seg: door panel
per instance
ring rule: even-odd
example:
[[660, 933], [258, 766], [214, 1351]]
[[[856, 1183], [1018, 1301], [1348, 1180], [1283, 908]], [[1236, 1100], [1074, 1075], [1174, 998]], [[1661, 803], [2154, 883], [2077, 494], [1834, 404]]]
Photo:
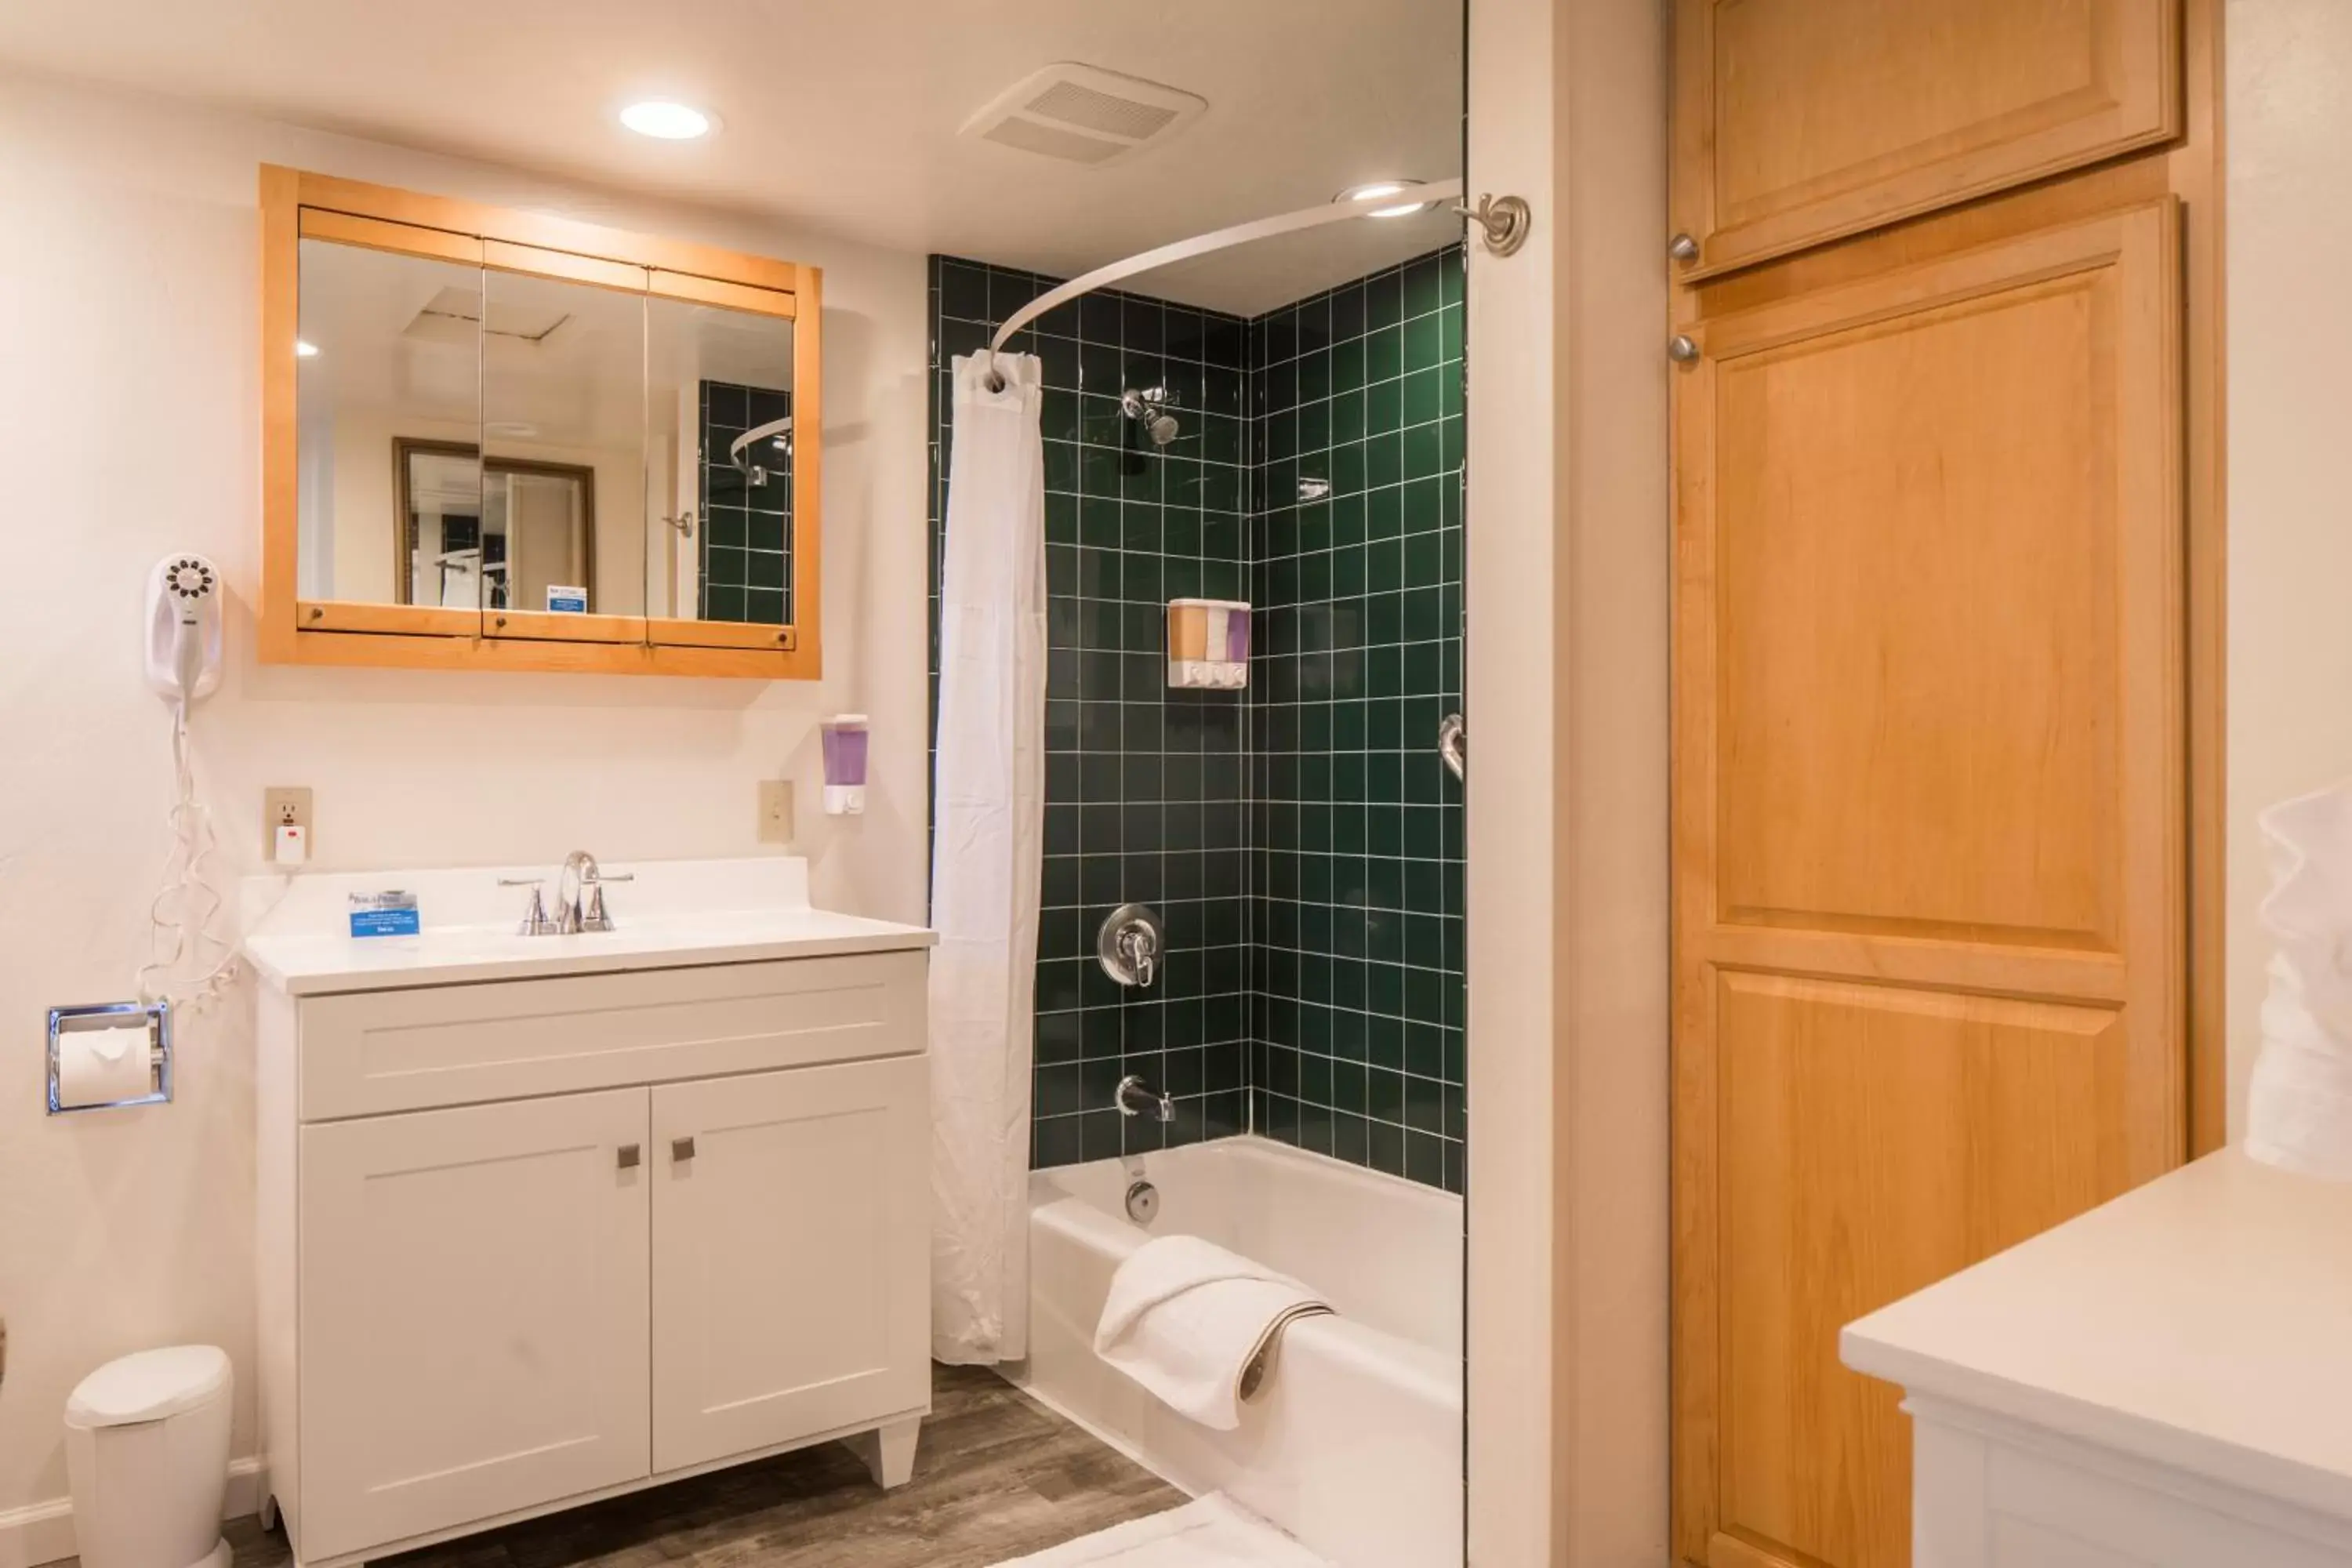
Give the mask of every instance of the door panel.
[[1675, 226], [1698, 239], [1701, 252], [1685, 276], [1702, 277], [2115, 154], [2178, 132], [2179, 0], [1677, 0]]
[[1676, 390], [1675, 955], [1676, 1551], [1716, 1567], [1895, 1568], [1907, 1560], [1909, 1447], [1896, 1392], [1843, 1372], [1835, 1356], [1841, 1325], [2156, 1175], [2182, 1158], [2185, 821], [2177, 212], [2168, 201], [1707, 321]]
[[2094, 381], [2114, 363], [2093, 347], [2115, 333], [2112, 274], [2090, 270], [1741, 357], [1718, 371], [1722, 650], [1721, 918], [1733, 922], [1926, 934], [1962, 931], [1980, 940], [2113, 950], [2116, 940], [2116, 734], [2107, 718], [2117, 679], [2114, 395]]
[[929, 1406], [929, 1188], [927, 1060], [911, 1058], [660, 1087], [654, 1089], [654, 1467], [658, 1473]]
[[647, 1476], [647, 1200], [644, 1167], [622, 1168], [621, 1149], [646, 1141], [646, 1090], [635, 1089], [304, 1127], [301, 1135], [301, 1429], [305, 1553], [322, 1559]]
[[1908, 1536], [1909, 1423], [1900, 1411], [1901, 1390], [1847, 1371], [1836, 1357], [1842, 1325], [2124, 1191], [2142, 1168], [2122, 1115], [2131, 1054], [2117, 1010], [1718, 971], [1722, 1291], [1725, 1298], [1723, 1529], [1839, 1564], [1901, 1563]]

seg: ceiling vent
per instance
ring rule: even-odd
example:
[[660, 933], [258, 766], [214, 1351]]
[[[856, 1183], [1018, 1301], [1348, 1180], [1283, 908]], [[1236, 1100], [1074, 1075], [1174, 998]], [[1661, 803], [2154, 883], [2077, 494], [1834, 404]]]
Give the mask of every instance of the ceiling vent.
[[1170, 137], [1208, 109], [1206, 100], [1173, 88], [1073, 62], [1060, 62], [1043, 68], [998, 96], [963, 125], [960, 133], [1024, 152], [1082, 164], [1105, 165]]
[[[481, 289], [451, 286], [438, 290], [404, 331], [404, 336], [428, 342], [472, 345], [482, 319]], [[568, 312], [557, 307], [501, 301], [494, 306], [486, 331], [489, 336], [519, 339], [532, 344], [544, 343], [571, 319]]]

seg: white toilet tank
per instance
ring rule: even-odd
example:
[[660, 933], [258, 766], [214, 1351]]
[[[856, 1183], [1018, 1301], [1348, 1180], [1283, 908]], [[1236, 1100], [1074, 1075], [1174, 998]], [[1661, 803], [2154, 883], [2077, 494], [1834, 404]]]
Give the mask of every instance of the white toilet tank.
[[226, 1568], [231, 1553], [220, 1532], [231, 1436], [233, 1377], [228, 1356], [215, 1346], [181, 1346], [139, 1352], [108, 1363], [82, 1381], [68, 1401], [66, 1415], [68, 1463], [80, 1568]]

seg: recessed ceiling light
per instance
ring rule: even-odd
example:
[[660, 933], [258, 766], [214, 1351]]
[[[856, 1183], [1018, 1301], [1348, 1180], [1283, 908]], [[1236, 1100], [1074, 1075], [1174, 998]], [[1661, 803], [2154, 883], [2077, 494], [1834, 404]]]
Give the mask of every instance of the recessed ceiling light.
[[623, 125], [641, 134], [665, 140], [692, 140], [708, 134], [714, 125], [713, 116], [688, 105], [669, 100], [648, 100], [629, 104], [619, 112]]
[[302, 358], [316, 357], [320, 353], [319, 347], [310, 342], [298, 339], [295, 347], [295, 352], [298, 357]]
[[[1368, 203], [1402, 195], [1423, 184], [1422, 181], [1392, 179], [1368, 183], [1349, 187], [1333, 198], [1336, 203]], [[1434, 204], [1423, 201], [1408, 201], [1373, 208], [1366, 216], [1377, 218], [1391, 218], [1408, 216], [1425, 210]]]

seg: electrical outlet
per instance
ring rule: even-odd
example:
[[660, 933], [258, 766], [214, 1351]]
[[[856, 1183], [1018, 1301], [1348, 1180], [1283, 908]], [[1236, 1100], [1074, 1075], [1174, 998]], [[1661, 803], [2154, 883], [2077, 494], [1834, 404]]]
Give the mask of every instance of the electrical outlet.
[[307, 786], [270, 786], [265, 788], [262, 857], [265, 863], [275, 861], [277, 829], [286, 826], [299, 826], [303, 831], [309, 855], [315, 855], [315, 836], [311, 789]]
[[759, 784], [757, 837], [760, 843], [790, 844], [794, 837], [794, 804], [793, 784], [788, 780], [761, 780]]

